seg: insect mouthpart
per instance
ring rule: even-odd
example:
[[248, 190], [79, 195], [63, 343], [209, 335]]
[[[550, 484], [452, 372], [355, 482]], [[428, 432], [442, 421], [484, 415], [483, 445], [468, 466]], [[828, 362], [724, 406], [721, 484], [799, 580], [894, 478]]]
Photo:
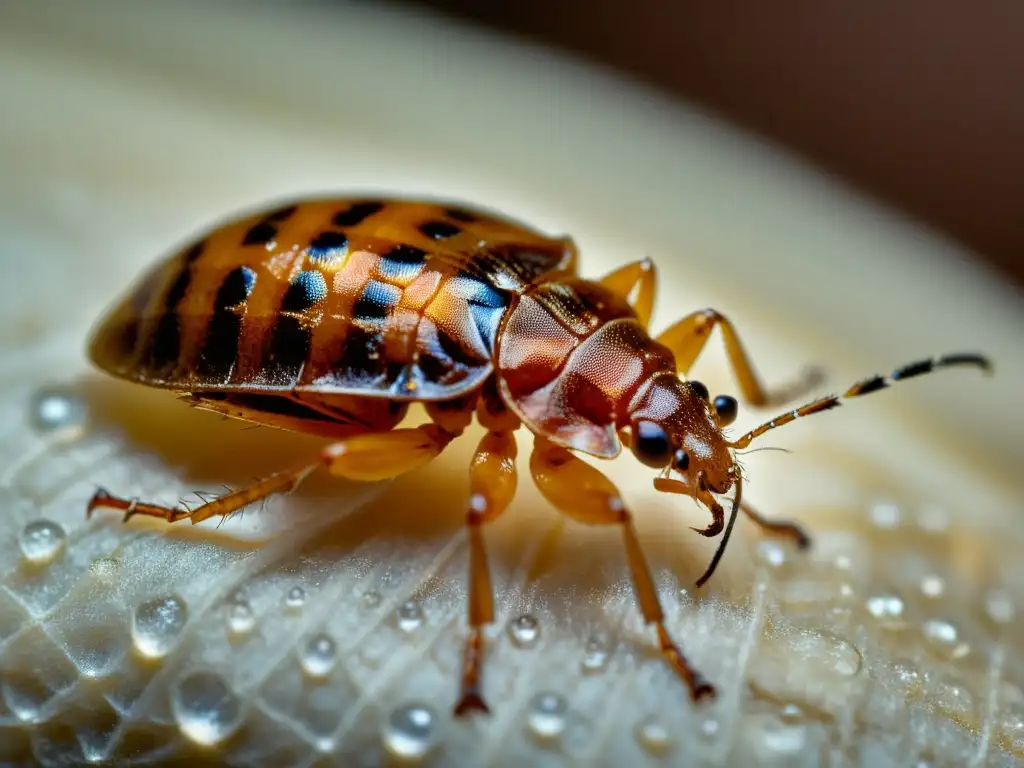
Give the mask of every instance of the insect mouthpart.
[[[735, 491], [729, 516], [721, 540], [713, 558], [705, 572], [696, 582], [696, 587], [701, 587], [711, 578], [723, 556], [733, 530], [740, 506], [742, 494], [742, 476], [737, 472], [735, 476]], [[718, 507], [718, 513], [721, 514], [721, 508], [714, 499], [710, 499], [711, 503]]]

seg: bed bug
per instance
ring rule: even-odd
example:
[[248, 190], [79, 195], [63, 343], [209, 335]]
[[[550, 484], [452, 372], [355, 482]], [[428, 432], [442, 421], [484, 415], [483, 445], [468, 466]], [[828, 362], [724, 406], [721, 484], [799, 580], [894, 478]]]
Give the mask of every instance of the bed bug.
[[[649, 331], [657, 273], [651, 260], [631, 262], [595, 281], [579, 276], [573, 239], [551, 236], [492, 213], [437, 201], [350, 199], [311, 199], [237, 217], [156, 265], [105, 318], [93, 334], [89, 351], [94, 363], [109, 374], [145, 385], [175, 390], [195, 407], [263, 425], [319, 435], [332, 441], [318, 457], [187, 510], [116, 497], [99, 488], [88, 507], [122, 509], [125, 520], [136, 514], [195, 523], [231, 513], [272, 494], [290, 492], [316, 468], [359, 482], [393, 478], [428, 463], [476, 419], [486, 431], [471, 461], [466, 519], [469, 547], [468, 627], [455, 715], [488, 710], [482, 692], [485, 627], [494, 621], [493, 595], [482, 529], [508, 509], [517, 485], [515, 430], [524, 425], [534, 437], [528, 469], [542, 494], [559, 512], [585, 524], [619, 527], [640, 611], [655, 631], [662, 654], [696, 700], [715, 694], [714, 686], [694, 668], [664, 626], [663, 611], [626, 503], [612, 482], [581, 455], [612, 460], [625, 443], [640, 462], [658, 472], [653, 483], [659, 491], [691, 497], [710, 512], [712, 522], [697, 533], [722, 539], [698, 586], [707, 581], [721, 558], [739, 510], [771, 534], [788, 535], [806, 548], [810, 539], [795, 523], [766, 520], [741, 499], [743, 478], [734, 454], [771, 429], [839, 405], [840, 400], [879, 391], [894, 382], [957, 364], [990, 369], [980, 354], [953, 354], [914, 363], [789, 411], [730, 441], [723, 431], [737, 418], [738, 400], [727, 394], [716, 395], [687, 375], [715, 328], [721, 329], [728, 358], [746, 402], [755, 407], [779, 406], [807, 394], [818, 379], [809, 375], [775, 391], [764, 388], [730, 319], [713, 309], [696, 310], [654, 337]], [[413, 402], [423, 403], [431, 420], [419, 426], [400, 426]]]

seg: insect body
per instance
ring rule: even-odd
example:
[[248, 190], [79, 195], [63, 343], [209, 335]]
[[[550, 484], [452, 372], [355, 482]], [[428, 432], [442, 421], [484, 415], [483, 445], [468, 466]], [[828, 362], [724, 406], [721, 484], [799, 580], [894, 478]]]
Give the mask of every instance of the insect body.
[[[656, 489], [692, 497], [710, 511], [712, 523], [697, 532], [723, 538], [701, 584], [713, 573], [740, 510], [769, 532], [791, 536], [805, 547], [810, 540], [795, 524], [765, 520], [741, 499], [742, 479], [733, 453], [776, 426], [838, 406], [840, 397], [826, 397], [784, 414], [733, 441], [722, 432], [737, 416], [737, 400], [725, 394], [712, 398], [705, 385], [686, 376], [716, 325], [723, 333], [727, 352], [746, 402], [761, 408], [799, 397], [815, 382], [810, 378], [770, 394], [761, 384], [730, 320], [712, 309], [692, 313], [653, 338], [648, 329], [655, 288], [655, 267], [647, 260], [626, 265], [596, 281], [578, 277], [576, 248], [569, 238], [554, 238], [488, 213], [434, 203], [394, 200], [322, 199], [298, 203], [234, 220], [156, 266], [101, 323], [90, 344], [91, 359], [108, 373], [143, 384], [179, 391], [196, 407], [261, 424], [320, 435], [333, 440], [318, 457], [187, 511], [117, 497], [99, 489], [88, 509], [107, 507], [177, 522], [226, 515], [268, 495], [290, 491], [318, 467], [345, 478], [367, 482], [396, 477], [433, 459], [476, 418], [486, 430], [471, 464], [467, 518], [470, 552], [468, 626], [457, 714], [487, 710], [481, 691], [485, 628], [495, 617], [482, 528], [503, 513], [512, 501], [517, 483], [515, 430], [524, 425], [534, 436], [529, 471], [544, 496], [558, 511], [586, 524], [619, 526], [643, 618], [655, 627], [662, 653], [696, 699], [715, 694], [712, 685], [691, 665], [664, 627], [661, 606], [626, 504], [611, 481], [577, 454], [606, 459], [617, 457], [624, 441], [641, 462], [657, 470]], [[887, 378], [872, 377], [848, 389], [842, 398], [874, 392], [895, 381], [950, 365], [990, 366], [977, 354], [956, 354], [904, 366]], [[399, 427], [411, 402], [425, 403], [431, 422], [414, 428]], [[734, 490], [728, 524], [720, 498]]]

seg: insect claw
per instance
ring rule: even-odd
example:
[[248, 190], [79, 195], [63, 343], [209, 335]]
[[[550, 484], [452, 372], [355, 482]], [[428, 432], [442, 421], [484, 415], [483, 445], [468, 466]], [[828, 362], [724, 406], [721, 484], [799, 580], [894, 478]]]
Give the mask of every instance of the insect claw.
[[111, 494], [103, 487], [97, 487], [97, 489], [87, 504], [86, 514], [86, 518], [90, 519], [95, 509], [101, 506], [107, 506], [106, 502], [113, 498]]
[[714, 537], [720, 534], [724, 527], [723, 523], [716, 521], [707, 527], [702, 529], [694, 527], [691, 527], [692, 530], [701, 535], [707, 537]]
[[690, 684], [691, 692], [691, 696], [694, 701], [700, 701], [706, 698], [712, 700], [717, 697], [717, 692], [713, 685], [697, 673]]
[[462, 696], [454, 709], [453, 713], [455, 717], [464, 717], [476, 713], [483, 715], [490, 715], [490, 710], [483, 698], [478, 692], [469, 692]]

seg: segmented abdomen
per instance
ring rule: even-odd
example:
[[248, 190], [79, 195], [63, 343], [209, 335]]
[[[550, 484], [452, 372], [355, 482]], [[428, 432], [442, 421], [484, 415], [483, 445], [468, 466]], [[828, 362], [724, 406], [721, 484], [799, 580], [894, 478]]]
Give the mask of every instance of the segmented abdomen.
[[491, 215], [433, 204], [398, 201], [319, 200], [284, 207], [230, 222], [156, 267], [98, 329], [90, 349], [95, 362], [110, 373], [143, 383], [183, 390], [279, 391], [283, 390], [387, 396], [402, 399], [443, 399], [458, 396], [480, 383], [492, 369], [492, 352], [500, 322], [513, 297], [545, 274], [574, 269], [575, 252], [569, 240], [554, 239]]

